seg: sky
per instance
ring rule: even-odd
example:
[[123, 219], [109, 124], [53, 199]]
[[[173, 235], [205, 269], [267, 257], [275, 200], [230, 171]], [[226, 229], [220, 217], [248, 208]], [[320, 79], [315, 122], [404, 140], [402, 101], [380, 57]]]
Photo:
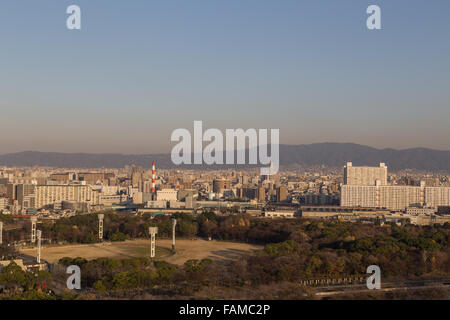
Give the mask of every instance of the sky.
[[[62, 152], [162, 153], [171, 151], [170, 135], [174, 129], [183, 128], [193, 131], [193, 120], [202, 120], [205, 128], [256, 128], [280, 128], [280, 142], [286, 144], [304, 144], [324, 142], [352, 142], [380, 148], [397, 148], [426, 147], [450, 151], [450, 0], [370, 0], [221, 0], [94, 0], [1, 0], [0, 8], [0, 154], [28, 150]], [[381, 7], [382, 30], [367, 30], [367, 7], [373, 4]], [[68, 30], [66, 8], [73, 3], [81, 8], [81, 30]]]

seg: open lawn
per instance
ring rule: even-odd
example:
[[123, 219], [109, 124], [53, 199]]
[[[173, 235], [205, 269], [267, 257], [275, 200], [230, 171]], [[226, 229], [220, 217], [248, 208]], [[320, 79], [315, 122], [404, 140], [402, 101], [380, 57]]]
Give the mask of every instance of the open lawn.
[[[218, 260], [229, 260], [238, 258], [241, 255], [263, 248], [260, 246], [242, 243], [224, 242], [220, 241], [190, 240], [180, 240], [176, 240], [176, 252], [174, 255], [171, 250], [171, 240], [156, 240], [156, 259], [164, 260], [170, 263], [181, 265], [190, 259], [201, 259], [208, 258]], [[123, 242], [107, 242], [100, 244], [73, 245], [53, 246], [42, 246], [41, 253], [41, 258], [51, 263], [55, 263], [60, 259], [64, 257], [81, 257], [90, 260], [97, 258], [104, 257], [120, 259], [124, 259], [132, 257], [149, 257], [150, 253], [150, 241], [147, 239], [139, 239], [137, 240], [130, 240]], [[20, 252], [32, 256], [36, 256], [37, 250], [33, 248], [21, 249]]]

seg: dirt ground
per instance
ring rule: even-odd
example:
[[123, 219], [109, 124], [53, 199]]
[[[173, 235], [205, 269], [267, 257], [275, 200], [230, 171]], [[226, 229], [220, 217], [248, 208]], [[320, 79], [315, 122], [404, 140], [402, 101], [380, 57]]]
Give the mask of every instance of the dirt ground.
[[[226, 260], [235, 259], [245, 253], [250, 253], [254, 250], [261, 249], [261, 246], [242, 243], [238, 243], [217, 241], [207, 241], [198, 239], [194, 240], [176, 240], [176, 254], [171, 253], [171, 240], [156, 240], [156, 258], [171, 263], [181, 265], [189, 259], [199, 259], [208, 258], [218, 260]], [[116, 258], [123, 259], [133, 257], [142, 257], [149, 256], [150, 246], [150, 241], [145, 239], [123, 241], [122, 242], [80, 245], [48, 246], [42, 246], [41, 251], [41, 258], [46, 261], [53, 263], [64, 257], [81, 257], [89, 260], [102, 257]], [[37, 252], [35, 248], [19, 250], [24, 254], [35, 257]]]

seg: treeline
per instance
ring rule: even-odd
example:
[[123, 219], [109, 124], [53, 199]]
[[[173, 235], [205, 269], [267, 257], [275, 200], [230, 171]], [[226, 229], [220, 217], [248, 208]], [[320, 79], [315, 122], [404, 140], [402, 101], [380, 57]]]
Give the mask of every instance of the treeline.
[[4, 298], [11, 299], [25, 299], [29, 300], [36, 299], [54, 299], [55, 297], [48, 289], [51, 285], [52, 278], [50, 273], [46, 271], [35, 271], [31, 272], [25, 271], [18, 265], [12, 261], [6, 266], [0, 269], [0, 299]]
[[[439, 250], [448, 245], [450, 224], [423, 227], [408, 225], [401, 227], [394, 225], [379, 226], [356, 223], [347, 223], [336, 221], [310, 221], [305, 219], [285, 220], [270, 220], [253, 218], [245, 214], [236, 214], [225, 216], [218, 216], [211, 212], [196, 216], [180, 213], [171, 216], [177, 219], [176, 234], [178, 238], [210, 237], [216, 240], [222, 240], [261, 244], [280, 243], [288, 240], [292, 240], [315, 247], [351, 250], [383, 251], [382, 247], [401, 246], [415, 247], [424, 250]], [[169, 216], [156, 216], [153, 220], [149, 215], [135, 216], [106, 212], [104, 220], [104, 239], [108, 241], [123, 241], [127, 239], [147, 238], [149, 226], [158, 226], [158, 238], [170, 238], [172, 234], [172, 222]], [[44, 240], [60, 243], [94, 243], [99, 241], [98, 234], [98, 218], [96, 213], [89, 215], [82, 215], [57, 220], [55, 223], [47, 222], [38, 224], [38, 229], [42, 230]], [[24, 224], [22, 228], [4, 232], [4, 242], [23, 240], [30, 232], [30, 224]], [[393, 239], [398, 242], [392, 243]]]
[[[284, 299], [288, 297], [294, 299], [311, 298], [309, 289], [298, 286], [299, 280], [328, 279], [358, 276], [367, 277], [366, 268], [374, 264], [381, 267], [383, 281], [429, 277], [448, 277], [450, 273], [450, 247], [449, 226], [421, 227], [410, 226], [400, 227], [393, 225], [385, 227], [339, 222], [291, 221], [270, 221], [266, 226], [276, 234], [281, 230], [285, 231], [289, 239], [276, 243], [265, 244], [264, 249], [252, 254], [243, 255], [237, 260], [226, 263], [207, 259], [201, 260], [189, 260], [181, 267], [159, 261], [153, 262], [144, 258], [138, 259], [118, 260], [102, 258], [89, 261], [81, 258], [64, 258], [59, 261], [65, 266], [73, 264], [81, 266], [83, 278], [82, 286], [100, 298], [110, 297], [163, 296], [205, 299], [213, 296], [217, 298], [235, 298], [246, 292], [244, 298], [259, 299]], [[235, 225], [244, 233], [256, 227], [262, 228], [258, 221], [255, 226]]]
[[382, 227], [378, 226], [332, 221], [327, 222], [321, 221], [295, 220], [297, 221], [274, 221], [269, 223], [274, 230], [284, 230], [288, 235], [288, 240], [276, 243], [268, 243], [262, 252], [244, 257], [231, 265], [229, 274], [235, 274], [235, 281], [240, 284], [263, 285], [274, 283], [288, 282], [297, 283], [301, 280], [342, 278], [351, 276], [366, 275], [366, 268], [370, 265], [378, 265], [381, 269], [383, 277], [393, 279], [398, 278], [402, 279], [428, 276], [445, 277], [450, 276], [450, 225], [426, 227], [409, 226], [399, 227], [395, 224]]
[[89, 261], [82, 258], [62, 258], [59, 262], [62, 266], [76, 265], [81, 268], [82, 280], [81, 286], [94, 291], [99, 294], [106, 294], [122, 296], [131, 292], [137, 293], [147, 289], [154, 293], [175, 294], [185, 294], [183, 282], [189, 279], [189, 273], [194, 273], [203, 274], [207, 267], [213, 261], [205, 259], [201, 261], [191, 260], [185, 263], [184, 267], [178, 267], [162, 261], [151, 262], [148, 258], [134, 258], [122, 260], [118, 260], [107, 258], [100, 258]]
[[[149, 295], [162, 297], [209, 298], [232, 298], [271, 299], [290, 298], [297, 299], [310, 297], [308, 289], [297, 286], [300, 280], [339, 278], [353, 276], [366, 276], [366, 268], [370, 265], [378, 265], [381, 269], [383, 280], [434, 277], [448, 278], [450, 274], [450, 225], [420, 226], [407, 225], [400, 227], [394, 224], [381, 226], [335, 221], [312, 221], [304, 219], [286, 220], [262, 220], [243, 215], [219, 217], [211, 213], [196, 217], [185, 215], [175, 215], [178, 220], [177, 236], [193, 236], [212, 237], [216, 239], [249, 242], [264, 244], [264, 249], [232, 261], [189, 260], [182, 267], [143, 258], [120, 260], [102, 258], [89, 261], [75, 257], [61, 259], [60, 264], [64, 266], [74, 264], [82, 267], [82, 291], [102, 297], [132, 297]], [[148, 226], [159, 226], [159, 237], [171, 237], [171, 218], [160, 216], [155, 218], [122, 216], [107, 214], [105, 218], [105, 236], [111, 240], [115, 234], [122, 234], [128, 237], [147, 237]], [[46, 225], [46, 233], [62, 241], [85, 241], [87, 235], [96, 235], [97, 216], [93, 215], [75, 217], [59, 221], [53, 225]], [[22, 288], [30, 288], [29, 284], [18, 282]]]
[[17, 257], [18, 253], [17, 249], [13, 246], [9, 246], [8, 244], [4, 243], [3, 242], [0, 246], [0, 260], [9, 260], [14, 259]]
[[[152, 262], [147, 259], [133, 259], [120, 261], [108, 259], [98, 259], [90, 261], [66, 259], [60, 260], [63, 265], [81, 264], [86, 286], [101, 296], [108, 295], [130, 296], [144, 294], [184, 297], [207, 298], [212, 294], [220, 298], [231, 298], [246, 291], [249, 298], [284, 298], [288, 296], [295, 299], [308, 297], [307, 288], [296, 289], [300, 280], [321, 279], [329, 279], [356, 276], [366, 276], [366, 267], [374, 264], [380, 266], [383, 279], [410, 279], [426, 277], [450, 277], [450, 225], [422, 227], [409, 225], [401, 227], [394, 225], [379, 226], [335, 221], [283, 220], [261, 220], [239, 215], [215, 219], [213, 215], [195, 220], [200, 223], [199, 234], [209, 234], [229, 240], [239, 240], [259, 242], [266, 242], [264, 249], [252, 254], [243, 255], [240, 259], [226, 263], [208, 260], [190, 260], [180, 267], [161, 262]], [[215, 228], [201, 228], [205, 222], [214, 222]], [[276, 289], [284, 286], [290, 288], [276, 293]]]
[[[289, 233], [284, 226], [277, 227], [267, 222], [251, 218], [247, 215], [218, 216], [211, 212], [195, 216], [181, 213], [171, 216], [177, 219], [176, 234], [179, 238], [211, 237], [218, 240], [227, 240], [262, 244], [283, 241], [289, 239]], [[127, 214], [105, 213], [104, 224], [104, 241], [123, 241], [129, 239], [144, 238], [148, 237], [148, 228], [152, 226], [158, 226], [158, 238], [168, 238], [172, 236], [172, 222], [170, 216], [157, 216], [152, 220], [150, 215], [132, 216]], [[98, 218], [96, 213], [88, 215], [80, 215], [68, 218], [59, 219], [54, 222], [47, 222], [39, 223], [38, 227], [42, 232], [44, 241], [50, 241], [54, 243], [94, 243], [99, 242], [98, 231]], [[25, 223], [22, 227], [4, 233], [4, 241], [9, 242], [30, 239], [31, 227], [29, 223]]]

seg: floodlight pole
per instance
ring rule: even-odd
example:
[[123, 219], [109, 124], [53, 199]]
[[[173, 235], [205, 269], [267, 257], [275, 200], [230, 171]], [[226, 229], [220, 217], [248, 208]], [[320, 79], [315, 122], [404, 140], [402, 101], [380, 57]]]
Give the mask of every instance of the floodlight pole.
[[3, 222], [0, 222], [0, 245], [2, 245], [3, 241], [2, 237], [3, 229]]
[[36, 232], [38, 244], [37, 245], [37, 263], [40, 264], [41, 262], [41, 242], [42, 232], [41, 230], [37, 230], [37, 232]]
[[172, 232], [172, 249], [174, 252], [175, 248], [175, 244], [176, 232], [176, 227], [177, 221], [176, 219], [172, 219], [172, 227], [173, 225]]
[[151, 239], [150, 257], [150, 258], [154, 258], [155, 256], [155, 249], [156, 235], [158, 232], [158, 227], [149, 227], [149, 232]]
[[104, 214], [98, 214], [99, 224], [99, 238], [102, 243], [103, 241], [103, 232], [104, 218]]
[[32, 217], [31, 220], [31, 243], [34, 244], [35, 244], [36, 240], [36, 229], [37, 219], [36, 217]]

